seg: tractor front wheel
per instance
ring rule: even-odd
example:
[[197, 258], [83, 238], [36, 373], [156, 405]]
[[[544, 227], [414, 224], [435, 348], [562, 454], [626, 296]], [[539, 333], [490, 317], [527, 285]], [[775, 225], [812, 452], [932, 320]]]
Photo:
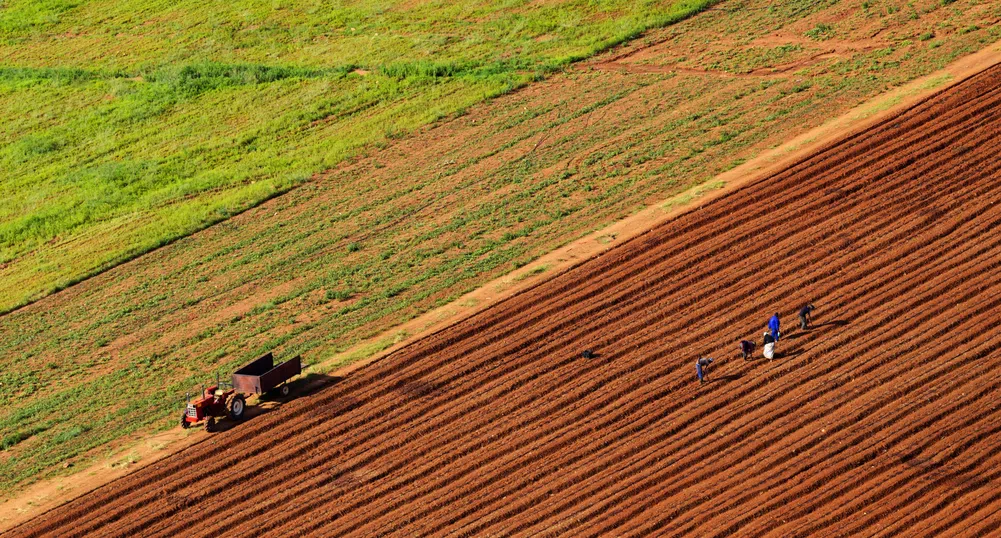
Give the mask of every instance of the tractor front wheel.
[[180, 425], [183, 429], [187, 429], [190, 427], [190, 423], [186, 420], [186, 413], [184, 413], [181, 418], [180, 421]]
[[215, 428], [215, 417], [210, 417], [206, 420], [205, 425], [205, 431], [208, 432], [213, 432]]
[[230, 417], [234, 420], [242, 420], [246, 406], [246, 401], [244, 396], [240, 394], [236, 394], [228, 401], [228, 410]]

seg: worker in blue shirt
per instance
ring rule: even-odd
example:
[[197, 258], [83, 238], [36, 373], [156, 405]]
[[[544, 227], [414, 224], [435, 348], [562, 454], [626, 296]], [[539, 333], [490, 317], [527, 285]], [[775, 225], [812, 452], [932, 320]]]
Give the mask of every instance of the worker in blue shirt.
[[698, 358], [696, 365], [696, 371], [697, 377], [700, 383], [704, 383], [706, 374], [707, 373], [705, 369], [713, 362], [713, 358]]
[[780, 338], [780, 325], [779, 314], [775, 313], [768, 322], [768, 327], [774, 340], [777, 342]]

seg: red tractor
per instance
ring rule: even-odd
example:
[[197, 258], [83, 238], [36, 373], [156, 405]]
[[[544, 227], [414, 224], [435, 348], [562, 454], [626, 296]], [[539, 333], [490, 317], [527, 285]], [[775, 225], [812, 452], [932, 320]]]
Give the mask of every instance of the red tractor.
[[203, 390], [200, 398], [193, 401], [188, 400], [187, 406], [180, 422], [181, 427], [187, 429], [193, 424], [205, 420], [205, 430], [211, 432], [215, 426], [215, 418], [227, 416], [234, 420], [242, 420], [246, 406], [246, 398], [241, 394], [236, 392], [232, 385], [218, 383], [214, 386], [211, 386]]
[[286, 381], [302, 373], [301, 356], [296, 356], [275, 367], [273, 353], [268, 353], [233, 373], [232, 383], [220, 383], [217, 376], [216, 384], [207, 388], [203, 387], [200, 398], [192, 401], [186, 396], [186, 409], [180, 420], [181, 427], [187, 429], [193, 424], [205, 420], [206, 431], [212, 431], [215, 426], [215, 418], [228, 416], [237, 422], [243, 418], [246, 405], [246, 394], [257, 394], [272, 393], [283, 397], [288, 396], [290, 388]]

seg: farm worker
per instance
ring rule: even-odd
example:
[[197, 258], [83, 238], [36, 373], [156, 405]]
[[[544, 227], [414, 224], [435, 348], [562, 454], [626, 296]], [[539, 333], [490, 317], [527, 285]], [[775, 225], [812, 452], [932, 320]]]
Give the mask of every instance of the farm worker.
[[696, 365], [696, 371], [697, 377], [700, 383], [704, 383], [706, 373], [705, 369], [713, 362], [713, 358], [698, 358]]
[[741, 352], [742, 358], [747, 361], [752, 355], [755, 347], [755, 343], [745, 340], [741, 340], [739, 341]]
[[764, 357], [770, 360], [774, 358], [774, 354], [775, 340], [769, 332], [764, 332], [764, 342], [763, 353]]
[[768, 327], [771, 332], [772, 339], [777, 342], [780, 338], [780, 325], [779, 314], [775, 313], [768, 322]]
[[812, 312], [815, 308], [812, 304], [808, 304], [799, 310], [799, 314], [800, 326], [802, 330], [806, 330], [809, 328], [810, 318]]

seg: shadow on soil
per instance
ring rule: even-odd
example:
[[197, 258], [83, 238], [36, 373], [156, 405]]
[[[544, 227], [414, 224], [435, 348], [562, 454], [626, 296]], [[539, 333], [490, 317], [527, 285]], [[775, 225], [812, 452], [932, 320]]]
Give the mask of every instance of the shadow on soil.
[[313, 393], [323, 388], [334, 385], [342, 381], [345, 377], [337, 376], [330, 376], [325, 374], [315, 373], [309, 373], [285, 384], [289, 387], [289, 394], [286, 398], [280, 395], [279, 388], [259, 396], [259, 402], [283, 402]]
[[228, 418], [219, 418], [210, 431], [210, 433], [217, 433], [227, 431], [249, 421], [253, 420], [257, 417], [268, 414], [275, 409], [271, 407], [266, 407], [259, 405], [250, 405], [245, 410], [243, 419], [239, 421], [234, 421]]
[[309, 373], [285, 384], [290, 388], [288, 396], [280, 396], [280, 388], [259, 396], [256, 405], [248, 405], [244, 413], [243, 419], [239, 421], [234, 421], [228, 418], [218, 419], [212, 431], [213, 433], [224, 432], [256, 418], [267, 414], [277, 409], [284, 403], [313, 393], [323, 388], [329, 387], [341, 382], [344, 378], [340, 376], [332, 376], [316, 373]]
[[729, 374], [724, 376], [720, 376], [712, 379], [706, 381], [710, 383], [722, 382], [724, 383], [738, 380], [743, 376], [739, 372], [734, 374]]
[[937, 462], [928, 458], [919, 457], [912, 453], [899, 455], [900, 462], [907, 466], [915, 469], [922, 473], [925, 477], [931, 479], [961, 487], [984, 487], [992, 483], [991, 479], [964, 472], [947, 470], [947, 466], [946, 462]]
[[747, 362], [751, 362], [777, 360], [785, 359], [797, 356], [805, 351], [801, 348], [796, 348], [788, 351], [776, 351], [773, 359], [768, 359], [759, 354], [750, 356], [746, 359], [741, 359]]
[[799, 339], [807, 336], [825, 333], [829, 328], [838, 328], [846, 326], [849, 322], [842, 320], [833, 320], [823, 323], [814, 325], [809, 328], [810, 329], [804, 330], [797, 328], [795, 332], [791, 334], [782, 336], [780, 342]]
[[802, 346], [785, 351], [776, 351], [773, 359], [768, 359], [759, 354], [753, 354], [745, 359], [740, 359], [746, 362], [766, 361], [773, 360], [778, 360], [791, 358], [803, 354], [805, 351]]

